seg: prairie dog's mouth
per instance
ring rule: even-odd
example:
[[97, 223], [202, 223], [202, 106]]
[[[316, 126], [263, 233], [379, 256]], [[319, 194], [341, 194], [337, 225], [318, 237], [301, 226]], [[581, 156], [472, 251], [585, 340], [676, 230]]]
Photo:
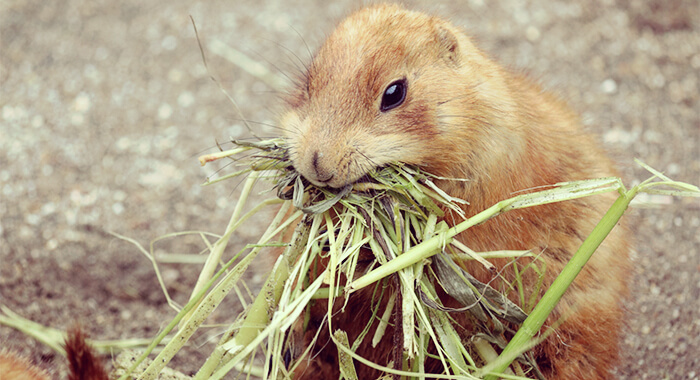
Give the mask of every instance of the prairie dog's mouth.
[[318, 173], [311, 173], [311, 175], [307, 175], [304, 170], [299, 170], [299, 165], [293, 164], [294, 171], [296, 171], [303, 180], [307, 183], [320, 188], [325, 188], [334, 191], [358, 184], [376, 184], [381, 182], [374, 178], [374, 173], [380, 172], [380, 171], [388, 166], [387, 164], [371, 167], [361, 173], [357, 172], [353, 173], [346, 173], [346, 180], [340, 180], [343, 176], [337, 170], [324, 176], [319, 176]]

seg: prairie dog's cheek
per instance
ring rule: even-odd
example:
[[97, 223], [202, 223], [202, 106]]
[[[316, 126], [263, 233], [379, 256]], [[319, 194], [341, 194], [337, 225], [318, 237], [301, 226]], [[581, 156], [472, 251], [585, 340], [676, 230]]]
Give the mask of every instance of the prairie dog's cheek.
[[387, 134], [376, 136], [368, 135], [358, 138], [355, 144], [367, 159], [376, 166], [380, 166], [392, 162], [400, 162], [410, 164], [417, 164], [422, 160], [423, 152], [422, 145], [411, 136], [406, 134], [394, 133], [396, 134]]
[[307, 141], [309, 132], [308, 122], [303, 122], [298, 113], [294, 111], [288, 111], [280, 118], [280, 127], [285, 138], [288, 144], [290, 157], [295, 168], [299, 169], [298, 167], [299, 155], [303, 155], [305, 150], [309, 147], [309, 142]]
[[303, 134], [308, 127], [304, 125], [298, 113], [294, 111], [288, 111], [282, 115], [279, 122], [283, 135], [289, 139], [293, 139]]

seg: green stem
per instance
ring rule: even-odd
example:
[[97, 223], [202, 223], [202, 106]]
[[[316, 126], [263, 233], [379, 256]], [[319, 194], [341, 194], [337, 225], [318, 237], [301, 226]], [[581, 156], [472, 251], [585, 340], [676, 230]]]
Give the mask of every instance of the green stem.
[[350, 291], [358, 290], [402, 269], [414, 264], [437, 253], [445, 246], [451, 243], [452, 238], [472, 227], [498, 215], [503, 212], [510, 210], [575, 199], [616, 190], [619, 190], [622, 186], [618, 178], [601, 178], [601, 179], [570, 182], [557, 184], [554, 188], [540, 192], [524, 194], [499, 202], [485, 210], [442, 233], [438, 233], [430, 239], [425, 240], [399, 256], [375, 269], [364, 276], [352, 282], [349, 286]]
[[[144, 373], [139, 376], [139, 380], [143, 380], [156, 379], [160, 372], [189, 339], [196, 330], [217, 307], [246, 270], [248, 266], [257, 255], [260, 247], [255, 247], [248, 255], [239, 262], [233, 270], [229, 272], [219, 284], [199, 303], [195, 300], [201, 296], [197, 295], [187, 304], [189, 305], [196, 306], [191, 314], [187, 313], [186, 323], [179, 329], [171, 341], [158, 355]], [[175, 318], [165, 331], [169, 331], [177, 319]], [[205, 287], [200, 290], [200, 293], [206, 292], [209, 287]]]
[[[207, 260], [201, 272], [190, 297], [190, 301], [202, 290], [215, 272], [224, 251], [233, 232], [240, 223], [239, 218], [240, 214], [254, 184], [257, 180], [259, 176], [259, 172], [252, 172], [247, 178], [240, 196], [224, 234], [215, 244], [209, 255]], [[183, 321], [187, 321], [191, 316], [189, 313]]]
[[[120, 380], [125, 379], [133, 370], [178, 323], [185, 321], [182, 327], [175, 336], [138, 379], [154, 379], [163, 368], [188, 340], [195, 331], [216, 308], [245, 271], [247, 267], [263, 246], [268, 246], [267, 242], [289, 224], [293, 220], [288, 220], [280, 226], [277, 217], [260, 239], [259, 244], [247, 245], [238, 253], [211, 278], [185, 306], [171, 322], [156, 338], [128, 371]], [[224, 275], [243, 252], [250, 250], [249, 254], [235, 265], [215, 288], [206, 297], [202, 303], [202, 299], [217, 279]], [[280, 211], [285, 214], [287, 208], [283, 206]]]
[[[231, 341], [222, 346], [228, 355], [234, 356], [252, 343], [270, 322], [270, 318], [279, 301], [286, 282], [289, 276], [292, 263], [296, 262], [298, 256], [304, 249], [308, 240], [310, 231], [309, 227], [310, 223], [308, 217], [304, 216], [297, 226], [292, 239], [292, 243], [279, 258], [266, 282], [250, 307], [238, 332]], [[218, 369], [211, 365], [208, 365], [197, 373], [196, 379], [205, 379], [218, 377], [212, 371]], [[227, 366], [222, 367], [218, 372], [226, 372], [228, 367], [236, 363], [229, 362]], [[289, 218], [295, 221], [298, 217], [298, 213]]]
[[[207, 289], [202, 289], [192, 300], [188, 302], [170, 323], [156, 336], [148, 347], [144, 351], [119, 379], [120, 380], [124, 380], [129, 379], [131, 374], [139, 364], [145, 360], [148, 356], [165, 338], [177, 325], [182, 319], [186, 315], [193, 310], [201, 297], [203, 297]], [[213, 284], [218, 278], [228, 267], [224, 267], [210, 280], [210, 284]]]
[[[454, 237], [475, 225], [479, 224], [499, 214], [502, 209], [512, 204], [515, 198], [500, 202], [463, 222], [437, 235], [418, 244], [407, 251], [388, 262], [371, 271], [364, 276], [354, 281], [348, 286], [351, 291], [355, 291], [367, 286], [389, 275], [414, 264], [439, 252], [442, 248], [451, 243]], [[436, 228], [440, 230], [440, 225]], [[439, 223], [445, 225], [443, 222]]]
[[529, 344], [534, 335], [538, 332], [567, 289], [598, 247], [612, 230], [619, 220], [636, 194], [638, 189], [634, 188], [621, 194], [594, 229], [556, 279], [500, 355], [499, 360], [483, 368], [483, 371], [491, 374], [485, 376], [485, 380], [494, 380], [498, 378], [497, 374], [502, 373], [510, 364]]

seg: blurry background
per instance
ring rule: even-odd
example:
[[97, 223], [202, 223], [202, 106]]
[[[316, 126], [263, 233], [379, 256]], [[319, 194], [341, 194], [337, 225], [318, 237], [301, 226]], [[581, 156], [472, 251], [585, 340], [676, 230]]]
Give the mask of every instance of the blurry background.
[[[235, 180], [202, 189], [200, 185], [215, 168], [200, 168], [195, 156], [221, 141], [248, 136], [239, 115], [206, 74], [188, 15], [196, 20], [211, 70], [239, 104], [246, 118], [255, 121], [260, 136], [276, 136], [275, 117], [280, 102], [277, 91], [216, 53], [212, 44], [221, 43], [239, 49], [275, 73], [293, 73], [319, 44], [340, 18], [361, 5], [358, 1], [142, 1], [5, 1], [0, 4], [0, 303], [35, 322], [63, 329], [78, 320], [95, 340], [152, 336], [175, 314], [166, 303], [149, 262], [135, 247], [109, 235], [108, 230], [134, 238], [143, 244], [166, 233], [187, 230], [223, 233], [237, 195]], [[474, 0], [461, 2], [406, 1], [410, 7], [446, 16], [475, 36], [480, 45], [506, 66], [525, 71], [571, 103], [620, 165], [625, 184], [633, 184], [649, 176], [632, 162], [635, 156], [677, 180], [700, 184], [700, 3], [696, 1], [632, 0], [564, 1]], [[629, 214], [638, 243], [634, 258], [636, 265], [619, 377], [625, 379], [700, 378], [700, 205], [697, 200], [660, 199], [663, 209], [632, 209]], [[0, 346], [12, 346], [55, 371], [63, 371], [63, 360], [46, 347], [8, 327], [0, 326]], [[185, 303], [199, 270], [199, 265], [162, 265], [169, 291], [178, 302]], [[186, 372], [196, 370], [221, 329], [214, 328], [194, 338], [189, 357], [179, 356], [173, 366]], [[204, 247], [196, 237], [160, 243], [159, 252], [196, 253]], [[230, 320], [241, 310], [232, 297], [209, 322], [222, 323]], [[233, 237], [236, 248], [251, 240], [266, 221], [260, 220]], [[262, 256], [255, 265], [262, 271], [270, 262]], [[264, 273], [248, 281], [259, 283]]]

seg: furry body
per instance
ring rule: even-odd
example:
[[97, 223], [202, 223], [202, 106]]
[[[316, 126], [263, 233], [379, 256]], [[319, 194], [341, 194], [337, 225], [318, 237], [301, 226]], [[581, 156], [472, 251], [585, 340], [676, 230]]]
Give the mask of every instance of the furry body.
[[[372, 169], [392, 161], [420, 166], [424, 171], [446, 178], [465, 178], [469, 181], [440, 180], [438, 185], [449, 194], [471, 203], [463, 208], [468, 218], [522, 190], [563, 182], [617, 175], [615, 169], [593, 137], [583, 131], [578, 117], [568, 106], [522, 75], [507, 71], [480, 51], [463, 32], [444, 20], [391, 5], [379, 5], [359, 10], [342, 22], [324, 43], [287, 101], [288, 107], [280, 121], [291, 147], [291, 156], [295, 169], [315, 185], [338, 187], [360, 180]], [[627, 279], [631, 269], [624, 229], [618, 226], [594, 255], [561, 300], [542, 331], [565, 317], [554, 333], [532, 351], [543, 374], [550, 379], [607, 379], [618, 355], [618, 343], [623, 322], [622, 300], [627, 292]], [[476, 251], [533, 249], [547, 265], [540, 297], [615, 199], [610, 194], [507, 212], [460, 235], [458, 239]], [[332, 328], [347, 331], [351, 344], [370, 319], [369, 292], [361, 291], [351, 295], [345, 311], [334, 314]], [[328, 333], [323, 331], [314, 355], [297, 373], [298, 378], [338, 378], [337, 349], [327, 342]], [[515, 278], [510, 260], [490, 260], [503, 276], [499, 278], [476, 262], [464, 262], [462, 268], [501, 291]], [[376, 348], [361, 346], [357, 354], [384, 365], [395, 358], [394, 343], [386, 337]], [[381, 110], [390, 85], [399, 81], [407, 85], [405, 100], [392, 110]], [[328, 329], [323, 320], [327, 307], [321, 304], [312, 308], [310, 329]], [[380, 374], [357, 362], [359, 378], [375, 378]], [[525, 272], [524, 284], [533, 290], [539, 277], [532, 271]], [[457, 316], [466, 337], [472, 331], [468, 317]], [[462, 220], [450, 214], [445, 219], [451, 226]], [[445, 294], [441, 300], [448, 305], [457, 305]], [[512, 301], [519, 302], [514, 291], [509, 293]]]

